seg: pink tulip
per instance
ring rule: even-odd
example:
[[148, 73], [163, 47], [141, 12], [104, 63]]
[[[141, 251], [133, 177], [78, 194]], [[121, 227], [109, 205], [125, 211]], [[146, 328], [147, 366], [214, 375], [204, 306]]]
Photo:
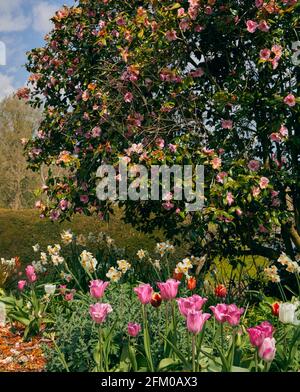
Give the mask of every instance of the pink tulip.
[[265, 338], [272, 338], [273, 336], [273, 327], [269, 322], [265, 321], [266, 322], [263, 322], [259, 325], [255, 327], [248, 328], [247, 331], [249, 335], [250, 341], [253, 346], [260, 347], [263, 342]]
[[187, 317], [188, 312], [192, 310], [200, 311], [207, 300], [207, 298], [203, 298], [196, 294], [192, 296], [187, 298], [178, 298], [177, 301], [179, 310], [181, 314], [185, 317]]
[[18, 283], [18, 289], [21, 291], [23, 291], [25, 286], [26, 286], [27, 283], [26, 280], [20, 280]]
[[137, 295], [140, 302], [144, 305], [150, 303], [151, 299], [152, 299], [153, 289], [150, 284], [140, 284], [138, 287], [134, 288], [134, 291]]
[[165, 283], [163, 282], [158, 282], [157, 285], [159, 287], [161, 294], [162, 299], [165, 300], [169, 300], [174, 299], [177, 295], [178, 291], [178, 287], [180, 283], [180, 282], [174, 279], [168, 279]]
[[37, 278], [34, 267], [32, 265], [28, 265], [25, 270], [26, 275], [29, 282], [30, 283], [36, 282]]
[[137, 323], [133, 323], [129, 322], [127, 328], [128, 334], [133, 337], [136, 337], [139, 333], [141, 330], [141, 325]]
[[227, 305], [225, 304], [218, 304], [215, 306], [210, 306], [210, 308], [212, 311], [216, 320], [221, 323], [225, 322], [226, 321], [227, 311]]
[[231, 325], [234, 326], [238, 325], [240, 321], [240, 317], [244, 310], [243, 308], [239, 308], [234, 304], [229, 305], [223, 304], [219, 304], [215, 306], [210, 306], [210, 308], [214, 314], [215, 317], [217, 321], [221, 323], [226, 322], [227, 322]]
[[232, 304], [227, 306], [227, 315], [226, 320], [230, 325], [235, 326], [239, 324], [241, 315], [243, 314], [244, 310], [245, 309], [241, 308], [240, 309], [234, 304]]
[[99, 324], [103, 323], [106, 319], [107, 315], [113, 311], [113, 310], [110, 304], [102, 303], [95, 303], [97, 304], [90, 305], [90, 309], [89, 311], [93, 321]]
[[203, 327], [205, 323], [211, 316], [210, 314], [206, 313], [202, 313], [202, 311], [190, 310], [187, 315], [187, 327], [188, 331], [194, 334], [197, 334], [202, 331]]
[[274, 338], [266, 337], [268, 338], [265, 338], [259, 348], [258, 353], [259, 357], [265, 361], [265, 362], [269, 362], [273, 361], [274, 358], [276, 353], [276, 342]]
[[109, 282], [105, 282], [101, 280], [94, 280], [90, 282], [90, 293], [92, 297], [98, 299], [102, 297], [103, 297], [105, 289], [106, 289], [109, 284]]

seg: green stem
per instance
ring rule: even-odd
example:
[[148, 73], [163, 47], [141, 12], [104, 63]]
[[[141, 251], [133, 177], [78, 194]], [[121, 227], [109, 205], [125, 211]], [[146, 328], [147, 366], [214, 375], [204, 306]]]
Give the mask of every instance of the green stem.
[[196, 343], [195, 341], [196, 337], [194, 333], [192, 336], [192, 366], [193, 372], [196, 372], [196, 363], [195, 359]]

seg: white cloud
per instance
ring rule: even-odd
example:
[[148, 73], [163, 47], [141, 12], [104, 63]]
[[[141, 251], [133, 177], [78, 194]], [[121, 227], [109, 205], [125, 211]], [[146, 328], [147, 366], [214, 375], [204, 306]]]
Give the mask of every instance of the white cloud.
[[31, 18], [27, 16], [21, 6], [22, 0], [0, 0], [0, 32], [22, 31], [28, 28], [31, 22]]
[[53, 26], [52, 27], [52, 23], [50, 20], [54, 15], [57, 10], [60, 9], [58, 5], [48, 3], [48, 2], [43, 1], [33, 6], [33, 29], [37, 31], [38, 32], [45, 34], [49, 32]]
[[0, 73], [0, 100], [13, 93], [15, 89], [13, 85], [13, 78], [6, 75]]

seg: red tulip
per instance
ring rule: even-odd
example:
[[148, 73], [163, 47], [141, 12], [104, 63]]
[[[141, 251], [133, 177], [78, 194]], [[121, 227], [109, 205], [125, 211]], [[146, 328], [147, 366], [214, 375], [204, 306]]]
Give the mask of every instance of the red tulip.
[[196, 278], [194, 277], [190, 277], [187, 282], [187, 286], [188, 290], [192, 290], [191, 291], [195, 289], [197, 284]]
[[280, 304], [276, 302], [271, 305], [272, 313], [274, 316], [278, 317], [279, 315], [279, 310]]
[[225, 298], [227, 294], [227, 290], [225, 286], [222, 284], [218, 285], [215, 289], [215, 293], [216, 297], [223, 298]]
[[159, 293], [155, 293], [152, 295], [151, 304], [153, 307], [157, 308], [161, 305], [162, 299], [160, 294]]

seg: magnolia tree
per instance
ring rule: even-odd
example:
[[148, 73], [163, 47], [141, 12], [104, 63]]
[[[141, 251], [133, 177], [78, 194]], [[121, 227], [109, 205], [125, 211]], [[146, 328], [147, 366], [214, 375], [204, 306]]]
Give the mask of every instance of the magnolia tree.
[[[284, 251], [291, 256], [300, 250], [300, 107], [299, 86], [300, 76], [297, 45], [299, 31], [300, 3], [296, 0], [252, 0], [230, 1], [208, 0], [155, 0], [143, 1], [81, 0], [72, 7], [62, 7], [53, 18], [54, 28], [45, 38], [45, 47], [32, 50], [28, 55], [29, 86], [18, 91], [18, 96], [27, 99], [32, 106], [43, 107], [44, 117], [37, 132], [25, 145], [30, 167], [37, 171], [42, 164], [57, 165], [65, 169], [61, 177], [50, 174], [42, 189], [48, 196], [48, 203], [37, 203], [43, 216], [49, 216], [53, 220], [63, 220], [75, 213], [94, 214], [106, 219], [113, 210], [113, 200], [99, 200], [96, 193], [98, 167], [102, 164], [117, 165], [121, 157], [132, 170], [138, 163], [147, 167], [166, 165], [205, 165], [204, 208], [198, 211], [188, 211], [184, 200], [174, 200], [175, 184], [165, 200], [119, 200], [126, 220], [147, 233], [161, 227], [169, 238], [179, 237], [192, 243], [198, 254], [239, 256], [245, 254], [261, 255], [272, 259]], [[121, 177], [116, 170], [117, 181]]]

